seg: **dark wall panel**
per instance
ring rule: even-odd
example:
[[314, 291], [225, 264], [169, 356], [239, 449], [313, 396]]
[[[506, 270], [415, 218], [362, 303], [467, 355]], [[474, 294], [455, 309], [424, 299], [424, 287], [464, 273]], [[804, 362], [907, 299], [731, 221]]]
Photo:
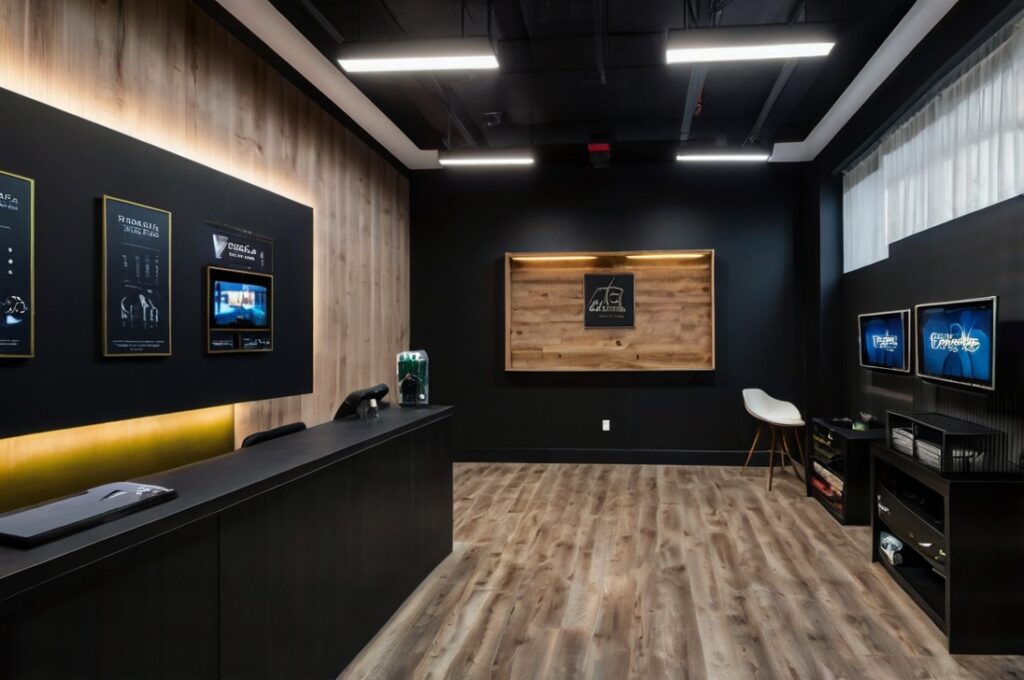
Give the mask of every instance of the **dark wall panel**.
[[[615, 167], [599, 172], [583, 167], [541, 167], [525, 170], [468, 173], [453, 171], [414, 173], [412, 184], [412, 345], [430, 352], [432, 400], [459, 406], [454, 445], [462, 454], [485, 451], [494, 456], [522, 457], [524, 451], [560, 449], [631, 451], [650, 461], [653, 451], [737, 451], [749, 447], [754, 425], [743, 409], [740, 389], [756, 385], [781, 398], [800, 401], [802, 340], [797, 324], [794, 255], [802, 210], [802, 169], [792, 166], [715, 168], [652, 164]], [[507, 374], [503, 369], [504, 302], [502, 256], [506, 251], [628, 250], [708, 247], [716, 250], [716, 372], [672, 373]], [[612, 419], [611, 433], [601, 432], [602, 418]]]
[[36, 587], [17, 597], [0, 602], [0, 677], [14, 680], [50, 680], [54, 678], [91, 678], [130, 679], [134, 678], [212, 680], [219, 677], [218, 538], [216, 518], [206, 518], [140, 544]]
[[[214, 405], [306, 393], [312, 390], [312, 209], [123, 135], [11, 93], [0, 90], [0, 129], [6, 131], [0, 155], [0, 169], [36, 179], [36, 358], [0, 361], [0, 409], [0, 437]], [[173, 215], [173, 356], [168, 358], [102, 358], [100, 200], [103, 193], [169, 210]], [[211, 233], [206, 220], [243, 227], [273, 237], [275, 248], [275, 351], [267, 354], [212, 356], [205, 354], [205, 295], [202, 267], [209, 261]]]
[[[893, 243], [890, 247], [888, 259], [852, 272], [844, 276], [844, 361], [849, 412], [863, 410], [882, 416], [890, 409], [934, 411], [1000, 429], [1008, 433], [1007, 442], [1012, 456], [1024, 450], [1024, 307], [1024, 276], [1020, 265], [1024, 258], [1024, 197], [1017, 197]], [[857, 314], [912, 307], [920, 303], [999, 295], [997, 339], [996, 388], [994, 393], [923, 381], [916, 377], [859, 368]]]

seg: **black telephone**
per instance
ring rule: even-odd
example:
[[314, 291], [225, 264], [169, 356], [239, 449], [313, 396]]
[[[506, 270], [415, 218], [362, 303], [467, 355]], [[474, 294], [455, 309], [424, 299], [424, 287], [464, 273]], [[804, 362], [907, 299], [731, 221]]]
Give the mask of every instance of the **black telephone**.
[[372, 399], [376, 399], [380, 408], [385, 406], [381, 403], [383, 399], [389, 392], [389, 387], [385, 384], [380, 384], [375, 386], [355, 391], [348, 395], [339, 407], [333, 419], [336, 420], [356, 414], [360, 403]]

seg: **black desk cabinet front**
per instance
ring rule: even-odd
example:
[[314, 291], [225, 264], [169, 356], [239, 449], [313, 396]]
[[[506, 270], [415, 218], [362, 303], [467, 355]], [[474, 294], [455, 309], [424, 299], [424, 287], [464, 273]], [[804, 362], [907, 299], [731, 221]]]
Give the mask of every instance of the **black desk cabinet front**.
[[0, 548], [0, 678], [335, 678], [425, 577], [452, 551], [452, 409], [434, 407], [410, 411], [389, 408], [378, 423], [338, 422], [143, 480], [177, 488], [179, 499], [29, 551]]

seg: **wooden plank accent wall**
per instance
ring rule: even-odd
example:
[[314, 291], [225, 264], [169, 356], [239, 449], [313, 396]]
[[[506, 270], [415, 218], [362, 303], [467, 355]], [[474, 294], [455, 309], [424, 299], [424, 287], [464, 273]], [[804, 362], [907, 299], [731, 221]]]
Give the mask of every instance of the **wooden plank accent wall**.
[[[612, 253], [506, 253], [506, 371], [671, 371], [714, 370], [715, 364], [714, 315], [714, 251], [647, 251]], [[631, 328], [584, 328], [584, 274], [615, 272], [635, 274], [635, 326]]]
[[[409, 245], [408, 182], [399, 172], [188, 0], [0, 0], [0, 86], [114, 129], [314, 207], [314, 392], [310, 395], [236, 406], [236, 441], [250, 432], [300, 419], [312, 425], [328, 420], [344, 395], [356, 387], [393, 381], [395, 353], [407, 346], [409, 310], [408, 275]], [[4, 443], [0, 441], [0, 468], [4, 459]]]

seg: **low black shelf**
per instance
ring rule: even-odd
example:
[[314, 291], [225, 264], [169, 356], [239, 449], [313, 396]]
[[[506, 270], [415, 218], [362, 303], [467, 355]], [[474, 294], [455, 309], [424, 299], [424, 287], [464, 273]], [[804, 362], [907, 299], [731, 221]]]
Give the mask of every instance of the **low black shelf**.
[[869, 446], [872, 442], [885, 440], [887, 430], [879, 424], [866, 430], [853, 430], [853, 420], [846, 418], [831, 418], [819, 417], [812, 420], [808, 435], [808, 472], [805, 477], [807, 495], [816, 499], [840, 523], [846, 525], [867, 525], [870, 521], [872, 502], [870, 484]]
[[890, 448], [911, 457], [919, 463], [944, 475], [977, 474], [1000, 474], [1019, 475], [1022, 471], [1019, 459], [1010, 455], [1002, 432], [973, 423], [935, 413], [888, 411], [886, 441]]
[[[882, 563], [885, 569], [948, 638], [949, 652], [965, 654], [1024, 654], [1024, 589], [1020, 581], [1024, 566], [1024, 482], [1021, 477], [1001, 474], [945, 475], [882, 443], [871, 444], [872, 523], [872, 561]], [[901, 565], [892, 564], [879, 546], [882, 531], [890, 533], [903, 543]]]

